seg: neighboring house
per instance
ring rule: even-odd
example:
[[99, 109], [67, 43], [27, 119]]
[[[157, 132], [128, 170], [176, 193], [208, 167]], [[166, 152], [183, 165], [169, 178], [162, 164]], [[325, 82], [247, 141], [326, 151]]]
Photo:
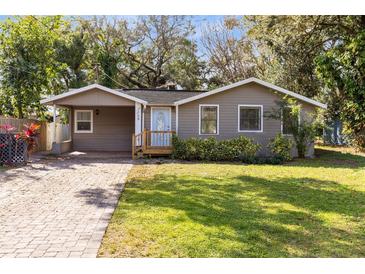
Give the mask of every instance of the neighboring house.
[[[269, 153], [266, 147], [269, 141], [278, 133], [289, 134], [286, 124], [289, 114], [284, 114], [284, 119], [280, 120], [266, 117], [265, 112], [269, 112], [278, 107], [276, 102], [286, 96], [296, 98], [301, 105], [301, 114], [299, 120], [309, 119], [316, 107], [325, 108], [327, 105], [255, 78], [250, 78], [239, 82], [206, 92], [171, 90], [145, 89], [112, 89], [96, 84], [63, 93], [41, 101], [42, 104], [51, 105], [55, 107], [66, 107], [71, 111], [70, 120], [72, 127], [71, 140], [54, 145], [54, 151], [60, 153], [72, 150], [85, 151], [132, 151], [134, 156], [139, 150], [146, 154], [167, 154], [171, 152], [171, 135], [175, 133], [182, 138], [196, 137], [205, 138], [212, 136], [218, 139], [226, 139], [243, 135], [251, 138], [262, 145], [261, 155], [265, 155]], [[313, 156], [313, 145], [310, 145], [307, 156]], [[292, 154], [296, 156], [294, 148]]]

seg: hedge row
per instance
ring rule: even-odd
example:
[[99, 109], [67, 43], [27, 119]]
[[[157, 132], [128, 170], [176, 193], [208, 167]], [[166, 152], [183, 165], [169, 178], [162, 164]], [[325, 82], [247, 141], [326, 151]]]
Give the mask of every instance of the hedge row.
[[240, 161], [252, 164], [282, 164], [283, 162], [291, 160], [290, 151], [292, 146], [292, 142], [281, 134], [279, 134], [273, 139], [272, 139], [268, 145], [272, 155], [271, 157], [257, 157], [257, 153], [261, 147], [259, 144], [255, 143], [249, 138], [242, 136], [236, 138], [224, 140], [218, 140], [212, 137], [205, 139], [191, 138], [183, 140], [174, 135], [172, 141], [174, 150], [173, 148], [172, 158], [176, 159], [185, 160], [223, 161]]
[[172, 140], [174, 149], [173, 152], [172, 157], [176, 159], [187, 160], [195, 160], [218, 161], [237, 161], [254, 157], [260, 148], [260, 145], [252, 142], [252, 140], [246, 137], [242, 136], [236, 138], [219, 141], [213, 137], [210, 137], [206, 139], [191, 138], [183, 140], [174, 135]]

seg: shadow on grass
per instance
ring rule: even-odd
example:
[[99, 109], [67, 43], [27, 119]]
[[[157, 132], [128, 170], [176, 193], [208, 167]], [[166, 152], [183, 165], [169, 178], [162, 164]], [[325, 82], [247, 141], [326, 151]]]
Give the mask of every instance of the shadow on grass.
[[[129, 183], [123, 201], [124, 217], [128, 216], [128, 210], [148, 210], [152, 208], [167, 209], [173, 209], [183, 212], [190, 220], [205, 227], [227, 227], [235, 232], [232, 234], [205, 231], [212, 240], [211, 245], [213, 249], [222, 250], [219, 256], [226, 257], [365, 257], [365, 243], [363, 231], [339, 229], [324, 222], [317, 213], [340, 214], [344, 217], [353, 220], [364, 216], [365, 210], [364, 206], [365, 197], [364, 193], [352, 190], [332, 181], [327, 181], [303, 178], [268, 180], [264, 178], [249, 176], [242, 176], [224, 179], [216, 178], [164, 175], [157, 175], [152, 178], [143, 180], [137, 178]], [[201, 257], [210, 256], [208, 251], [193, 247], [196, 252], [185, 256]], [[227, 241], [234, 242], [241, 248], [226, 248], [223, 243]], [[190, 245], [195, 245], [194, 241], [187, 241], [182, 248], [188, 250]], [[178, 223], [183, 221], [178, 218], [168, 221]]]

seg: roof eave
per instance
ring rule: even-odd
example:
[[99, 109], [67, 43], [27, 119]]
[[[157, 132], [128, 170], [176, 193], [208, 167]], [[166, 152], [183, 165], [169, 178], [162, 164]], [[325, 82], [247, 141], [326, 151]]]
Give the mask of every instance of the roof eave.
[[322, 108], [327, 110], [327, 105], [301, 95], [285, 89], [264, 81], [253, 77], [246, 79], [229, 85], [218, 88], [208, 92], [191, 97], [186, 99], [180, 100], [174, 102], [175, 105], [180, 105], [184, 104], [200, 99], [219, 93], [230, 89], [244, 85], [250, 83], [256, 83], [267, 87], [293, 97], [308, 103]]

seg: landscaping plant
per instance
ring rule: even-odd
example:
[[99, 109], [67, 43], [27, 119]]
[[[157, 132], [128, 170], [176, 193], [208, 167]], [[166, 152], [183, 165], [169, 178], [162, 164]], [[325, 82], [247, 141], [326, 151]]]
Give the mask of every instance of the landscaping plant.
[[274, 109], [266, 115], [268, 119], [269, 118], [280, 120], [282, 120], [282, 116], [285, 109], [290, 109], [290, 113], [293, 118], [288, 120], [288, 127], [290, 131], [296, 147], [299, 158], [305, 158], [306, 152], [309, 145], [313, 143], [315, 138], [317, 129], [322, 122], [318, 119], [318, 115], [316, 114], [310, 117], [301, 117], [301, 106], [296, 100], [292, 98], [284, 97], [282, 101], [277, 101], [278, 108]]
[[222, 161], [236, 161], [241, 160], [244, 158], [250, 158], [255, 157], [256, 153], [260, 149], [260, 145], [255, 143], [249, 138], [242, 136], [236, 138], [224, 140], [218, 140], [213, 137], [210, 137], [206, 139], [191, 138], [183, 140], [176, 136], [173, 136], [172, 142], [174, 147], [172, 155], [173, 159], [190, 160]]
[[33, 123], [29, 124], [31, 125], [24, 125], [25, 129], [19, 134], [15, 135], [17, 140], [21, 139], [25, 141], [27, 145], [27, 154], [29, 159], [30, 154], [35, 150], [37, 143], [37, 138], [39, 134], [40, 125]]
[[268, 147], [274, 156], [281, 158], [283, 161], [287, 161], [291, 160], [291, 155], [292, 141], [288, 138], [284, 137], [283, 134], [280, 133], [275, 136], [275, 138], [271, 139], [269, 145], [268, 143]]

